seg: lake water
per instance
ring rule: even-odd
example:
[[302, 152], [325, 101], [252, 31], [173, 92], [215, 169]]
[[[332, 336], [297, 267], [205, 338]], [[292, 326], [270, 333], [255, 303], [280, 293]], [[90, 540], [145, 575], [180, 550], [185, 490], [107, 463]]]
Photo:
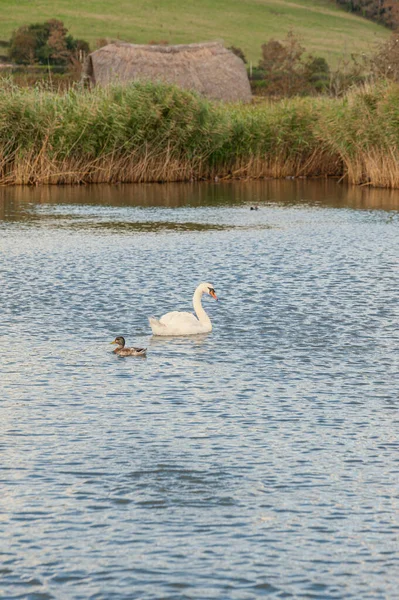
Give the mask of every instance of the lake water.
[[[399, 192], [346, 187], [334, 182], [300, 180], [275, 182], [0, 189], [0, 457], [0, 597], [35, 600], [230, 599], [278, 598], [363, 599], [399, 598]], [[190, 310], [193, 291], [200, 281], [212, 282], [221, 301], [203, 300], [215, 328], [210, 335], [172, 339], [152, 338], [147, 318], [175, 310]], [[117, 335], [125, 335], [128, 344], [148, 346], [147, 359], [116, 357], [109, 343]]]

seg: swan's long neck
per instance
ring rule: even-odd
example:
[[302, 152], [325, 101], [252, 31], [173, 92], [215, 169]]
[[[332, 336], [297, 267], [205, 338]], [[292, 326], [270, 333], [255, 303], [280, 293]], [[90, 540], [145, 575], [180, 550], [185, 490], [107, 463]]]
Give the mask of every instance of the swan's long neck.
[[194, 309], [199, 321], [202, 325], [212, 327], [210, 319], [202, 306], [201, 300], [203, 292], [199, 287], [195, 291], [193, 298], [193, 305]]

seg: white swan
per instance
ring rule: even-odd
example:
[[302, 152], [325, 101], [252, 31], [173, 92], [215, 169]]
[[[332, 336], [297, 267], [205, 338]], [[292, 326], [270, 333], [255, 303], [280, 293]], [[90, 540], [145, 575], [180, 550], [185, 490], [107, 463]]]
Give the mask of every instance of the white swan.
[[161, 336], [170, 336], [191, 335], [210, 332], [212, 328], [211, 322], [201, 303], [201, 298], [204, 293], [208, 294], [216, 300], [218, 300], [212, 284], [206, 283], [201, 283], [196, 289], [193, 296], [193, 305], [197, 317], [191, 313], [174, 311], [163, 315], [159, 320], [153, 317], [149, 318], [151, 328], [154, 335]]

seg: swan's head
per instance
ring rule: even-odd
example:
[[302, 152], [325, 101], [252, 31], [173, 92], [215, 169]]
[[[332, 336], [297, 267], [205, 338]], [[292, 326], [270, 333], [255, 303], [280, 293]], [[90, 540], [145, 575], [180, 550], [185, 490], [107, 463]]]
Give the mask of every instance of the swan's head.
[[110, 344], [114, 344], [119, 346], [123, 348], [125, 345], [125, 341], [124, 337], [120, 336], [118, 337], [114, 338], [116, 339]]
[[215, 290], [212, 284], [208, 283], [202, 283], [200, 287], [203, 294], [204, 293], [205, 293], [209, 295], [216, 300], [218, 300]]

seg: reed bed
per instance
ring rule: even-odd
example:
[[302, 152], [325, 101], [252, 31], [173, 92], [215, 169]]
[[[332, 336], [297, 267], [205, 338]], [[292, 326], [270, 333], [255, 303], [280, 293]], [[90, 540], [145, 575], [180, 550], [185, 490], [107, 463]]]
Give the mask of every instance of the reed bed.
[[160, 182], [220, 178], [262, 178], [331, 176], [346, 178], [350, 183], [399, 188], [399, 86], [390, 84], [364, 87], [339, 100], [324, 98], [300, 98], [253, 106], [227, 105], [212, 103], [192, 93], [170, 86], [142, 83], [127, 87], [87, 90], [76, 87], [60, 94], [38, 87], [30, 89], [15, 87], [8, 79], [0, 85], [0, 184], [70, 184], [112, 182]]

